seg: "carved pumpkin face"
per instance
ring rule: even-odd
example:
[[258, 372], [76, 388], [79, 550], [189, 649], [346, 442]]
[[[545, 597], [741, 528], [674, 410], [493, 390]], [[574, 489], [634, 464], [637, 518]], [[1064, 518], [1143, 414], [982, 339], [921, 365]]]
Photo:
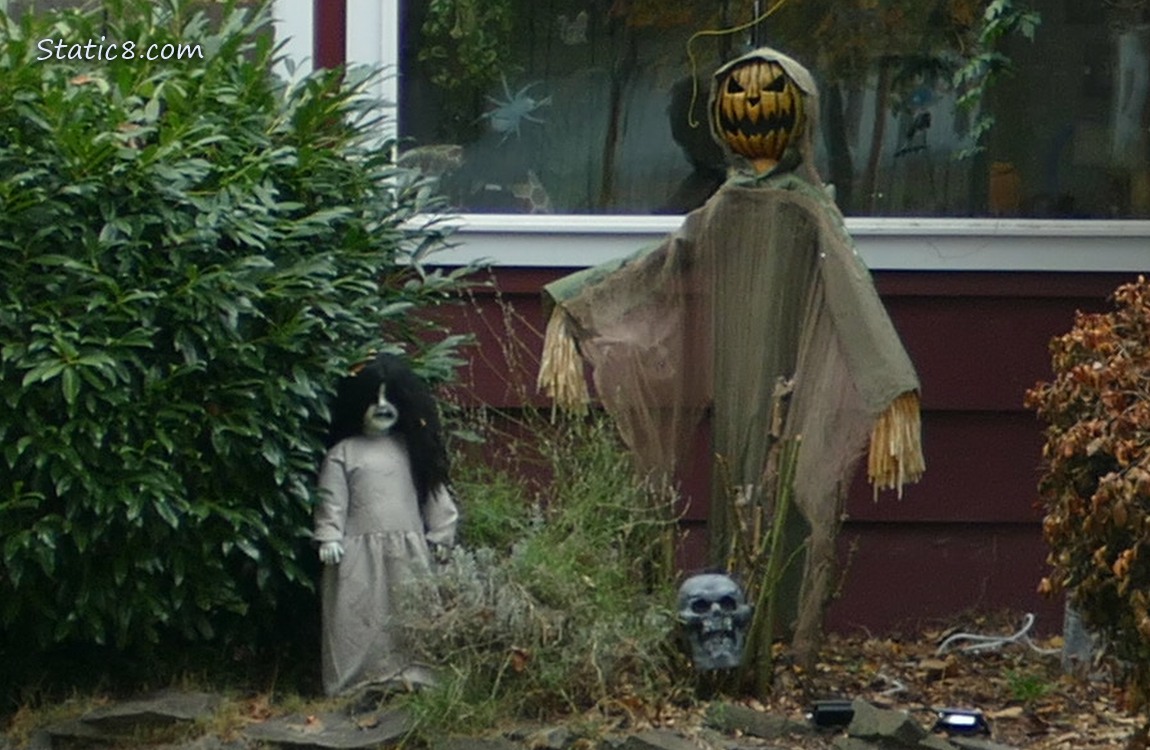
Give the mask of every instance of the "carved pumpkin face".
[[751, 58], [722, 72], [716, 82], [712, 113], [714, 130], [733, 152], [747, 158], [758, 172], [768, 171], [778, 163], [789, 145], [797, 140], [805, 127], [804, 94], [780, 64], [772, 60]]

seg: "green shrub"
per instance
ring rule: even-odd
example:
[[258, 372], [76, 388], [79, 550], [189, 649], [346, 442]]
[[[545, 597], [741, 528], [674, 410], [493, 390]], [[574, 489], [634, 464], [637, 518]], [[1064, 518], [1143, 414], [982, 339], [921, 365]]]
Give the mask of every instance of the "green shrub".
[[[565, 418], [552, 425], [541, 419], [528, 433], [533, 443], [518, 452], [538, 451], [546, 460], [549, 480], [540, 483], [538, 493], [512, 474], [493, 471], [485, 460], [463, 461], [458, 467], [463, 539], [474, 538], [468, 527], [477, 513], [484, 528], [514, 530], [515, 540], [496, 534], [500, 547], [460, 546], [441, 569], [434, 598], [418, 587], [403, 610], [404, 632], [417, 656], [439, 667], [440, 684], [415, 696], [410, 703], [422, 733], [478, 731], [518, 719], [547, 719], [595, 708], [608, 712], [658, 705], [684, 695], [693, 673], [675, 640], [673, 573], [667, 553], [675, 537], [674, 498], [637, 481], [613, 425], [604, 419]], [[516, 503], [508, 488], [519, 487]]]
[[1113, 312], [1078, 314], [1071, 332], [1055, 338], [1051, 344], [1054, 379], [1027, 392], [1027, 405], [1048, 423], [1043, 454], [1046, 466], [1039, 486], [1045, 510], [1043, 533], [1049, 546], [1050, 573], [1039, 586], [1046, 594], [1067, 594], [1087, 625], [1103, 637], [1109, 653], [1126, 666], [1129, 706], [1144, 710], [1150, 706], [1150, 286], [1143, 277], [1115, 291]]
[[[381, 143], [368, 76], [329, 70], [282, 80], [267, 9], [224, 5], [218, 24], [183, 0], [111, 0], [95, 12], [0, 18], [0, 403], [0, 545], [0, 661], [9, 665], [38, 648], [61, 644], [104, 644], [125, 651], [175, 638], [241, 646], [265, 640], [276, 611], [310, 587], [305, 548], [328, 395], [335, 379], [380, 342], [414, 344], [425, 372], [441, 378], [453, 370], [456, 336], [427, 348], [428, 332], [411, 315], [460, 288], [462, 273], [431, 273], [419, 263], [442, 237], [434, 227], [409, 221], [433, 208], [427, 183], [390, 163], [390, 144]], [[38, 61], [40, 39], [101, 39], [201, 45], [202, 60]]]

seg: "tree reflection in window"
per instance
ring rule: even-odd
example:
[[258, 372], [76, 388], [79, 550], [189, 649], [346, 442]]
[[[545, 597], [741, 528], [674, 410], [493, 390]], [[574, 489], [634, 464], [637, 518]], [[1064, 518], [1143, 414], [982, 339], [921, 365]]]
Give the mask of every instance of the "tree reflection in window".
[[[434, 174], [458, 211], [509, 213], [683, 213], [701, 204], [725, 177], [724, 161], [705, 124], [710, 75], [720, 64], [760, 42], [784, 50], [812, 68], [822, 89], [819, 168], [846, 213], [855, 215], [943, 217], [1138, 218], [1150, 216], [1150, 171], [1147, 152], [1147, 102], [1150, 92], [1150, 21], [1143, 0], [1094, 6], [1088, 14], [1077, 3], [1043, 3], [1040, 26], [1021, 0], [792, 0], [758, 27], [736, 35], [703, 37], [693, 44], [698, 67], [692, 72], [686, 43], [699, 30], [733, 27], [752, 19], [765, 3], [744, 0], [408, 0], [401, 2], [400, 125], [407, 160]], [[977, 92], [972, 110], [959, 105], [984, 62], [996, 67], [1008, 60], [1013, 70]], [[1014, 13], [1027, 22], [980, 47], [990, 14]], [[978, 122], [991, 114], [994, 126], [982, 134]], [[698, 77], [700, 94], [693, 97], [692, 73]]]

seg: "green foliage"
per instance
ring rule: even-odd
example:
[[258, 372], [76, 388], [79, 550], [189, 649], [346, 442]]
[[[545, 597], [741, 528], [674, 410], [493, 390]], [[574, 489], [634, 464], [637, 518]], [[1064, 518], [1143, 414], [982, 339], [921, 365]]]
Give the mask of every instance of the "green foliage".
[[421, 47], [418, 59], [437, 63], [437, 72], [432, 78], [433, 82], [450, 92], [468, 84], [481, 88], [497, 80], [499, 74], [505, 67], [502, 57], [510, 41], [512, 12], [509, 0], [430, 0], [422, 31], [427, 44]]
[[463, 103], [486, 92], [506, 74], [508, 67], [507, 54], [512, 42], [513, 13], [510, 0], [428, 0], [426, 17], [421, 27], [418, 60], [428, 66], [431, 81], [447, 95], [443, 104], [451, 120], [463, 117]]
[[466, 523], [461, 527], [458, 541], [463, 546], [473, 548], [488, 548], [506, 553], [529, 531], [533, 523], [537, 521], [529, 504], [524, 502], [522, 482], [505, 471], [500, 471], [483, 464], [470, 465], [467, 470], [453, 479], [454, 488], [461, 497], [481, 499], [477, 503], [468, 503], [466, 510]]
[[976, 115], [969, 132], [970, 146], [958, 153], [958, 158], [968, 158], [982, 151], [981, 141], [994, 125], [995, 116], [981, 110], [982, 101], [986, 92], [995, 80], [1011, 71], [1011, 60], [998, 49], [1006, 38], [1018, 33], [1032, 42], [1042, 18], [1037, 11], [1027, 10], [1013, 0], [991, 0], [984, 10], [973, 47], [961, 66], [952, 75], [952, 84], [959, 94], [956, 104], [959, 109]]
[[1030, 704], [1048, 695], [1054, 691], [1054, 685], [1046, 675], [1019, 669], [1007, 670], [1005, 674], [1009, 691], [1012, 698], [1026, 704]]
[[1011, 71], [1011, 60], [1000, 48], [1015, 34], [1032, 41], [1042, 17], [1020, 0], [814, 0], [797, 4], [792, 11], [777, 14], [776, 20], [794, 47], [788, 50], [802, 60], [819, 60], [819, 72], [832, 81], [857, 83], [877, 68], [889, 72], [888, 84], [891, 106], [905, 109], [908, 97], [924, 84], [943, 84], [957, 92], [956, 108], [974, 116], [968, 135], [970, 145], [956, 153], [956, 158], [968, 158], [982, 150], [981, 141], [994, 124], [994, 116], [981, 110], [985, 94], [997, 79]]
[[[586, 422], [567, 417], [554, 426], [541, 421], [531, 432], [550, 472], [537, 495], [508, 475], [493, 484], [489, 462], [472, 459], [459, 465], [464, 538], [476, 538], [469, 526], [478, 514], [485, 529], [496, 528], [500, 514], [517, 536], [508, 548], [505, 536], [496, 537], [499, 547], [461, 546], [440, 570], [437, 598], [417, 589], [403, 619], [406, 636], [419, 657], [439, 666], [441, 683], [412, 697], [411, 705], [422, 733], [478, 731], [512, 719], [543, 719], [596, 707], [609, 712], [620, 701], [654, 705], [677, 695], [691, 669], [673, 645], [675, 595], [666, 550], [673, 542], [674, 521], [670, 497], [637, 481], [611, 424], [602, 418]], [[517, 504], [508, 503], [511, 486], [519, 486]]]
[[[298, 554], [305, 546], [329, 391], [338, 376], [379, 342], [414, 342], [427, 333], [411, 314], [459, 289], [461, 275], [427, 271], [420, 262], [441, 237], [437, 229], [410, 221], [435, 207], [425, 183], [390, 163], [390, 144], [380, 142], [369, 76], [329, 70], [282, 81], [267, 8], [223, 6], [218, 24], [183, 0], [108, 0], [100, 12], [0, 17], [0, 460], [4, 475], [0, 512], [0, 662], [52, 644], [92, 643], [133, 650], [171, 637], [251, 644], [278, 608], [311, 585]], [[39, 60], [38, 39], [84, 40], [136, 40], [137, 58], [117, 61]], [[139, 53], [151, 44], [199, 44], [203, 58], [149, 62]], [[425, 370], [441, 377], [452, 370], [458, 338], [450, 337], [423, 353]]]
[[1039, 487], [1046, 512], [1043, 529], [1049, 548], [1050, 575], [1041, 582], [1041, 591], [1052, 595], [1066, 592], [1088, 626], [1104, 638], [1108, 652], [1128, 666], [1128, 704], [1136, 710], [1150, 708], [1150, 286], [1141, 276], [1137, 282], [1120, 286], [1114, 296], [1115, 310], [1104, 313], [1078, 314], [1072, 331], [1051, 341], [1053, 380], [1029, 390], [1026, 403], [1047, 423], [1043, 453], [1046, 466]]

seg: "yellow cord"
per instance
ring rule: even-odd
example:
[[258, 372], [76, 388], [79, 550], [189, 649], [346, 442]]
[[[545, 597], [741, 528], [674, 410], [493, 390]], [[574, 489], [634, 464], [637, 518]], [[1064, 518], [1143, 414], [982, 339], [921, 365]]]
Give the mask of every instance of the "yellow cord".
[[688, 113], [688, 122], [691, 128], [698, 128], [699, 122], [694, 119], [694, 107], [698, 97], [698, 80], [697, 76], [698, 64], [692, 49], [692, 43], [698, 38], [706, 36], [720, 36], [738, 33], [751, 28], [772, 15], [789, 0], [779, 0], [764, 13], [748, 22], [734, 28], [719, 30], [706, 29], [696, 32], [687, 40], [687, 52], [690, 63], [692, 82], [692, 93]]

